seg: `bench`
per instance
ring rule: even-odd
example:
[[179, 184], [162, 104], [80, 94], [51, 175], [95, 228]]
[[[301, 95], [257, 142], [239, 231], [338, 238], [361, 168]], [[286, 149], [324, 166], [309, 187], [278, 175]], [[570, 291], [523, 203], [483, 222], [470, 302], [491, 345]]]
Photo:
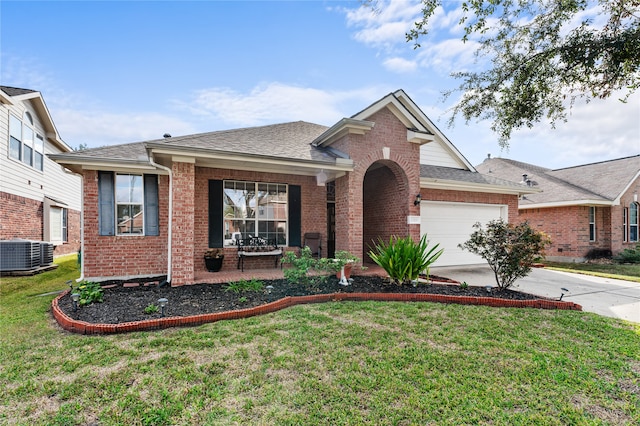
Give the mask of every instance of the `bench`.
[[274, 265], [277, 269], [278, 264], [278, 260], [283, 256], [283, 251], [274, 240], [270, 240], [260, 237], [251, 237], [249, 238], [236, 240], [236, 244], [238, 245], [238, 262], [237, 269], [241, 269], [244, 273], [244, 259], [250, 257], [259, 257], [272, 256], [276, 259]]

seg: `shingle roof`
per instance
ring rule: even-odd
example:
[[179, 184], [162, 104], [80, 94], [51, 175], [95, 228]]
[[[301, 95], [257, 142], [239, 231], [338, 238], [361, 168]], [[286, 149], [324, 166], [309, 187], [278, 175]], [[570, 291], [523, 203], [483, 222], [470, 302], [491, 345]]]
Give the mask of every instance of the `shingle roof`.
[[37, 91], [35, 91], [30, 89], [17, 88], [8, 86], [0, 86], [0, 89], [4, 92], [10, 96], [17, 96], [29, 93], [33, 93]]
[[440, 166], [428, 165], [420, 165], [420, 174], [421, 178], [429, 178], [470, 183], [489, 185], [501, 186], [513, 188], [524, 189], [522, 185], [516, 182], [503, 179], [495, 176], [459, 169]]
[[309, 143], [326, 130], [326, 126], [300, 121], [288, 123], [212, 132], [117, 145], [89, 149], [70, 154], [80, 156], [114, 160], [121, 159], [135, 159], [142, 156], [146, 156], [145, 144], [162, 145], [175, 148], [192, 148], [237, 154], [254, 155], [299, 160], [324, 161], [330, 161], [336, 158], [324, 150], [312, 147]]
[[598, 202], [608, 202], [616, 199], [640, 171], [640, 155], [618, 159], [554, 170], [508, 159], [499, 158], [487, 159], [475, 168], [480, 172], [504, 179], [523, 181], [523, 174], [527, 174], [527, 179], [534, 182], [534, 186], [544, 192], [528, 195], [520, 201], [520, 205], [540, 204], [591, 200]]

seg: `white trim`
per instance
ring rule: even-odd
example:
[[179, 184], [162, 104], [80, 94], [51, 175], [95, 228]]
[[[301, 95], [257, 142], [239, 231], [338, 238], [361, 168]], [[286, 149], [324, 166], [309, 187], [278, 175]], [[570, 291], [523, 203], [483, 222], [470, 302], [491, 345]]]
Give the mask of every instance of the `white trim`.
[[433, 134], [424, 132], [419, 132], [412, 130], [407, 129], [407, 141], [411, 143], [416, 143], [422, 145], [431, 142], [435, 141], [435, 137]]
[[358, 120], [351, 118], [343, 118], [311, 142], [311, 145], [316, 146], [326, 146], [330, 145], [337, 140], [348, 134], [352, 134], [363, 135], [374, 127], [375, 123], [370, 121]]
[[582, 206], [609, 206], [616, 205], [611, 201], [596, 200], [592, 200], [584, 199], [586, 200], [564, 201], [545, 203], [537, 203], [524, 205], [520, 204], [518, 209], [529, 209], [550, 208], [559, 207]]
[[[627, 185], [618, 195], [612, 202], [614, 206], [620, 205], [622, 196], [627, 192], [636, 181], [636, 180], [640, 179], [640, 172], [639, 170], [636, 174], [630, 181]], [[637, 198], [636, 199], [633, 201], [637, 201]], [[637, 193], [636, 196], [637, 197]]]
[[478, 192], [501, 194], [518, 195], [540, 192], [539, 190], [532, 190], [532, 188], [515, 188], [504, 186], [457, 181], [427, 178], [421, 178], [419, 187], [427, 189], [435, 189], [461, 191]]

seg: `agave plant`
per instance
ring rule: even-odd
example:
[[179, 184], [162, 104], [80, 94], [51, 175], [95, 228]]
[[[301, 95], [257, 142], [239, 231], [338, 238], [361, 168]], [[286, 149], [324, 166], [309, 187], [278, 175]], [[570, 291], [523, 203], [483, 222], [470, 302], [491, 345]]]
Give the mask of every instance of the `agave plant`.
[[381, 239], [369, 253], [370, 258], [387, 272], [393, 281], [398, 285], [407, 284], [418, 278], [419, 274], [424, 272], [428, 278], [429, 272], [429, 268], [440, 256], [445, 249], [438, 250], [439, 244], [429, 247], [426, 233], [417, 244], [410, 236], [403, 238], [391, 236], [388, 244], [384, 243]]

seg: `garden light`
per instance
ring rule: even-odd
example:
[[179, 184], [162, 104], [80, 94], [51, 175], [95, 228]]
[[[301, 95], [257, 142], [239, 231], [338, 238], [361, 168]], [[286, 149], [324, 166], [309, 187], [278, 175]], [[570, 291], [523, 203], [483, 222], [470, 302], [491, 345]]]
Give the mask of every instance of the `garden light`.
[[491, 293], [492, 287], [491, 285], [488, 285], [484, 288], [486, 288], [487, 293]]
[[562, 287], [564, 288], [561, 288], [561, 295], [559, 299], [559, 301], [562, 301], [563, 297], [566, 294], [564, 293], [569, 293], [570, 291], [566, 288]]
[[167, 305], [168, 301], [169, 300], [165, 298], [161, 298], [159, 299], [158, 300], [158, 304], [160, 305], [161, 309], [161, 316], [164, 317], [165, 315], [165, 306]]
[[73, 302], [73, 310], [76, 311], [77, 311], [78, 306], [78, 302], [80, 298], [80, 294], [78, 293], [72, 293], [71, 296], [71, 298]]
[[268, 285], [265, 287], [267, 294], [271, 294], [272, 291], [274, 287], [272, 285]]

